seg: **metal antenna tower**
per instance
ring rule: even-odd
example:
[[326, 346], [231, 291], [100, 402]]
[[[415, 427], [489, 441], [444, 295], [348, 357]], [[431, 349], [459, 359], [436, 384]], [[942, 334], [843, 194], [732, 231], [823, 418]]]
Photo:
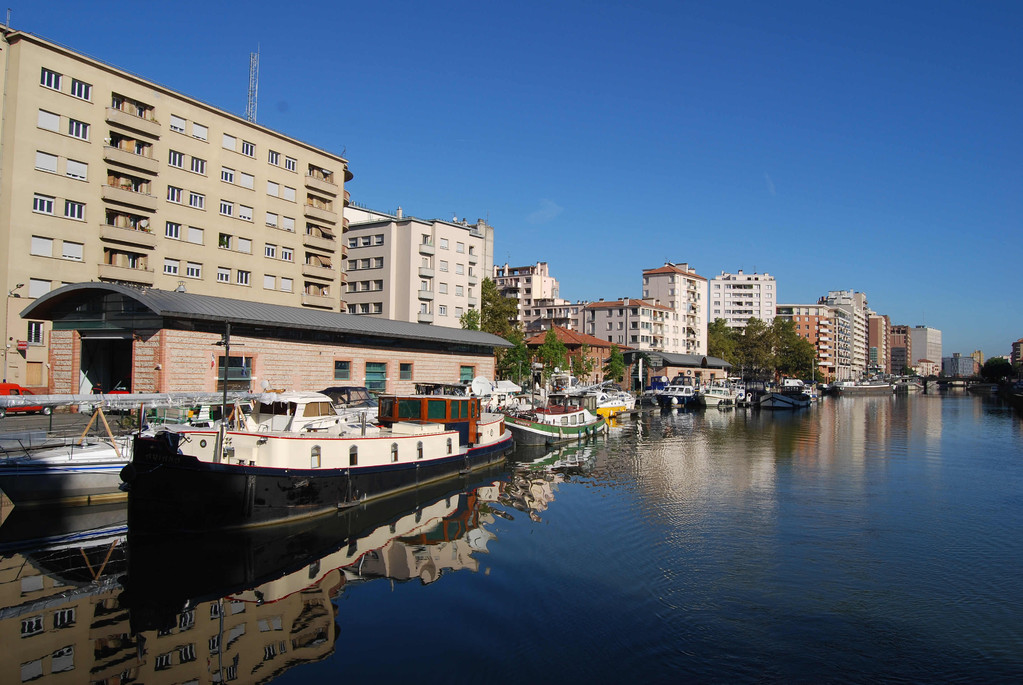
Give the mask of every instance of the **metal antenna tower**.
[[257, 44], [257, 52], [250, 53], [249, 81], [248, 92], [247, 106], [245, 115], [247, 120], [256, 123], [258, 88], [259, 54], [259, 47]]

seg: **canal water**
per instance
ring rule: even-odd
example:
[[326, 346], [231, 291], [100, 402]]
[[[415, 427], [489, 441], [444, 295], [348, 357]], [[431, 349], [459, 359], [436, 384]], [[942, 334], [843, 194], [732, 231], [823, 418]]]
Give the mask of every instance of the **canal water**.
[[604, 439], [555, 451], [516, 451], [506, 467], [427, 491], [309, 523], [224, 536], [139, 542], [116, 532], [85, 542], [3, 555], [0, 620], [6, 654], [0, 657], [0, 681], [83, 682], [406, 682], [410, 683], [627, 682], [1018, 682], [1023, 680], [1023, 420], [996, 399], [963, 394], [825, 399], [807, 410], [777, 413], [716, 409], [676, 413], [648, 412], [623, 421]]

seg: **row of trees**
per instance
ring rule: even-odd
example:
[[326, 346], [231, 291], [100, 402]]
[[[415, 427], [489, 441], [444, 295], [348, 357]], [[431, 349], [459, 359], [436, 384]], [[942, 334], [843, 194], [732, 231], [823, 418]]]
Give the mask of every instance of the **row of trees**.
[[728, 327], [725, 319], [717, 319], [708, 326], [708, 354], [725, 360], [733, 365], [733, 373], [740, 373], [744, 378], [767, 380], [780, 376], [811, 379], [816, 375], [817, 364], [816, 351], [811, 343], [797, 334], [794, 322], [777, 317], [769, 324], [759, 319], [751, 318], [743, 329]]
[[[481, 309], [468, 309], [459, 320], [463, 329], [484, 331], [501, 337], [513, 344], [513, 348], [497, 350], [496, 354], [497, 378], [515, 379], [519, 384], [531, 374], [531, 364], [535, 361], [543, 364], [545, 382], [556, 367], [579, 378], [589, 377], [595, 371], [595, 361], [589, 357], [589, 348], [583, 344], [579, 355], [569, 357], [567, 348], [552, 330], [548, 330], [544, 341], [534, 353], [525, 343], [525, 334], [515, 322], [518, 314], [518, 299], [502, 296], [493, 280], [488, 277], [482, 281], [480, 296]], [[603, 369], [604, 377], [620, 382], [624, 376], [625, 365], [621, 352], [615, 346]]]

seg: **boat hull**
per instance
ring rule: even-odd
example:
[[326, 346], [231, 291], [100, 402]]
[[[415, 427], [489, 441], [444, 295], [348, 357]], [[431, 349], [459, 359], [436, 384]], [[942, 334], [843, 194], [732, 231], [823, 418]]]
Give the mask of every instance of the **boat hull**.
[[697, 395], [688, 396], [666, 395], [661, 395], [656, 398], [661, 409], [668, 409], [682, 407], [695, 406], [697, 399]]
[[121, 445], [119, 454], [111, 445], [99, 444], [82, 447], [72, 446], [51, 448], [22, 457], [0, 460], [0, 489], [14, 505], [31, 506], [53, 506], [83, 504], [122, 499], [127, 495], [121, 490], [120, 470], [127, 464], [126, 445]]
[[516, 444], [534, 446], [559, 444], [582, 440], [599, 434], [606, 430], [607, 424], [603, 418], [597, 421], [586, 424], [571, 426], [562, 426], [540, 423], [521, 417], [507, 416], [506, 421], [507, 428], [513, 433]]
[[129, 487], [128, 508], [129, 524], [133, 533], [226, 529], [263, 525], [315, 516], [440, 481], [500, 462], [513, 445], [511, 432], [505, 431], [501, 438], [491, 443], [457, 451], [454, 455], [401, 463], [333, 469], [308, 469], [276, 468], [210, 462], [177, 452], [176, 446], [164, 436], [137, 439], [132, 463], [120, 474]]
[[759, 406], [764, 409], [775, 409], [786, 410], [797, 409], [810, 406], [811, 400], [810, 396], [804, 393], [799, 395], [784, 393], [768, 393], [760, 397]]

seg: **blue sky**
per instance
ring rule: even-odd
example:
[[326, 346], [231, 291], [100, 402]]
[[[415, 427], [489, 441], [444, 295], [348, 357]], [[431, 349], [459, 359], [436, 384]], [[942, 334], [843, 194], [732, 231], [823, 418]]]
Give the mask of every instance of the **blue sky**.
[[850, 289], [866, 293], [870, 306], [896, 323], [941, 328], [945, 352], [1007, 354], [1012, 341], [1023, 336], [1023, 87], [1023, 2], [444, 2], [142, 3], [15, 2], [12, 24], [232, 112], [245, 113], [249, 52], [261, 49], [258, 123], [346, 156], [356, 177], [347, 187], [360, 205], [427, 218], [485, 218], [496, 228], [495, 261], [518, 266], [546, 260], [568, 300], [641, 296], [641, 271], [671, 261], [688, 262], [708, 279], [723, 271], [767, 272], [776, 277], [781, 303], [814, 302], [829, 290]]

